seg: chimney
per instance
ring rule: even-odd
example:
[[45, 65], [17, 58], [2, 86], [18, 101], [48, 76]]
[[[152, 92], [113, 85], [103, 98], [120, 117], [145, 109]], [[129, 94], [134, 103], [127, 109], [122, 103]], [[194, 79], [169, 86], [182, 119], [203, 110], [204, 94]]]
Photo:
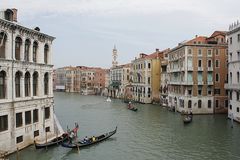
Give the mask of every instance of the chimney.
[[160, 49], [156, 48], [156, 52], [159, 52], [159, 50]]
[[18, 10], [14, 8], [10, 9], [13, 11], [13, 21], [16, 22], [17, 22], [17, 12]]
[[197, 36], [199, 35], [195, 35], [195, 38], [199, 37]]

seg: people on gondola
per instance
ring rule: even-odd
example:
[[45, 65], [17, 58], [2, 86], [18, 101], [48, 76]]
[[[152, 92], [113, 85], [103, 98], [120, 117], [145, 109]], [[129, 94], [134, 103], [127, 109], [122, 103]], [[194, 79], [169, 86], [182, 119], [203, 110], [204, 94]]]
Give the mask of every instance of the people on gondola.
[[74, 139], [75, 135], [74, 131], [71, 131], [69, 137], [69, 142], [71, 145]]
[[96, 140], [95, 136], [92, 137], [92, 142], [95, 142]]
[[132, 104], [133, 103], [129, 102], [128, 107], [128, 109], [132, 109]]
[[189, 115], [192, 119], [193, 115], [193, 114], [191, 110], [190, 111]]

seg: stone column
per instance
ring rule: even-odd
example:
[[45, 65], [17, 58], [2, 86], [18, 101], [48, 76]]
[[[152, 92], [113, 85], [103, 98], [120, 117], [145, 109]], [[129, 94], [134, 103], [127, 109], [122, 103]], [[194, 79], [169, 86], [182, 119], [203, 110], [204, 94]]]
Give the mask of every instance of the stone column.
[[48, 84], [49, 90], [49, 96], [53, 96], [53, 84], [52, 73], [49, 73], [49, 77], [48, 81], [49, 85]]
[[5, 58], [9, 60], [13, 59], [12, 58], [12, 39], [11, 35], [12, 37], [11, 32], [10, 35], [9, 33], [6, 41], [5, 44]]
[[24, 80], [24, 75], [22, 75], [22, 77], [20, 79], [20, 97], [25, 97], [25, 93]]
[[37, 90], [37, 96], [40, 97], [44, 95], [43, 91], [44, 85], [43, 81], [44, 83], [44, 78], [42, 77], [44, 77], [41, 72], [37, 72], [39, 73], [38, 81]]
[[[16, 96], [15, 91], [15, 73], [14, 75], [15, 71], [13, 71], [13, 73], [12, 77], [13, 77], [11, 81], [12, 81], [11, 84], [12, 88], [11, 86], [12, 90], [10, 91], [12, 92], [12, 96], [11, 96], [13, 100], [14, 100]], [[10, 74], [12, 74], [11, 72]]]
[[37, 54], [37, 63], [44, 63], [44, 47], [43, 43], [39, 43], [38, 45]]
[[47, 64], [52, 64], [52, 59], [53, 55], [52, 50], [52, 45], [49, 44], [48, 58], [47, 61], [48, 59], [47, 63], [48, 62]]

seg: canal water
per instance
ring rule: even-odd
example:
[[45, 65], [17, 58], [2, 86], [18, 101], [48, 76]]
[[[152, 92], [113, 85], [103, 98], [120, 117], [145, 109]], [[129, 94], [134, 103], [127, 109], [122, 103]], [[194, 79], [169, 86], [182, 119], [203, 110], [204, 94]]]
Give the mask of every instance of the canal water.
[[[36, 150], [33, 145], [19, 152], [19, 159], [22, 160], [110, 160], [197, 160], [235, 160], [240, 159], [240, 125], [235, 122], [233, 130], [231, 127], [230, 121], [226, 119], [226, 115], [210, 115], [194, 116], [192, 124], [184, 125], [180, 114], [168, 111], [158, 105], [133, 104], [138, 107], [138, 111], [134, 112], [127, 109], [125, 104], [119, 100], [115, 99], [110, 102], [105, 102], [106, 98], [98, 96], [82, 96], [78, 94], [62, 93], [55, 93], [55, 112], [64, 129], [74, 127], [74, 122], [78, 122], [80, 127], [78, 135], [81, 138], [87, 135], [98, 135], [105, 132], [113, 130], [118, 125], [118, 131], [113, 137], [103, 142], [88, 148], [82, 149], [78, 152], [78, 150], [64, 148], [60, 146], [54, 147], [47, 150]], [[8, 158], [11, 160], [17, 158], [15, 153]]]

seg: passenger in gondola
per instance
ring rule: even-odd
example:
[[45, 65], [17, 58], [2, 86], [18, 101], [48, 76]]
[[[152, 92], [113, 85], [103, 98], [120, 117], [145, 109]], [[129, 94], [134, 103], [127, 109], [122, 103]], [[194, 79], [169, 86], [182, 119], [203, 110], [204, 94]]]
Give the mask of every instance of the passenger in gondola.
[[75, 136], [75, 135], [73, 131], [71, 131], [69, 137], [69, 142], [71, 145], [73, 140]]
[[191, 110], [190, 111], [189, 115], [192, 119], [193, 115], [193, 114]]
[[88, 143], [89, 140], [88, 140], [87, 136], [85, 137], [83, 142], [86, 143]]
[[92, 138], [92, 142], [94, 142], [96, 139], [94, 135]]
[[131, 101], [130, 103], [129, 101], [128, 108], [129, 109], [133, 108], [132, 107]]

